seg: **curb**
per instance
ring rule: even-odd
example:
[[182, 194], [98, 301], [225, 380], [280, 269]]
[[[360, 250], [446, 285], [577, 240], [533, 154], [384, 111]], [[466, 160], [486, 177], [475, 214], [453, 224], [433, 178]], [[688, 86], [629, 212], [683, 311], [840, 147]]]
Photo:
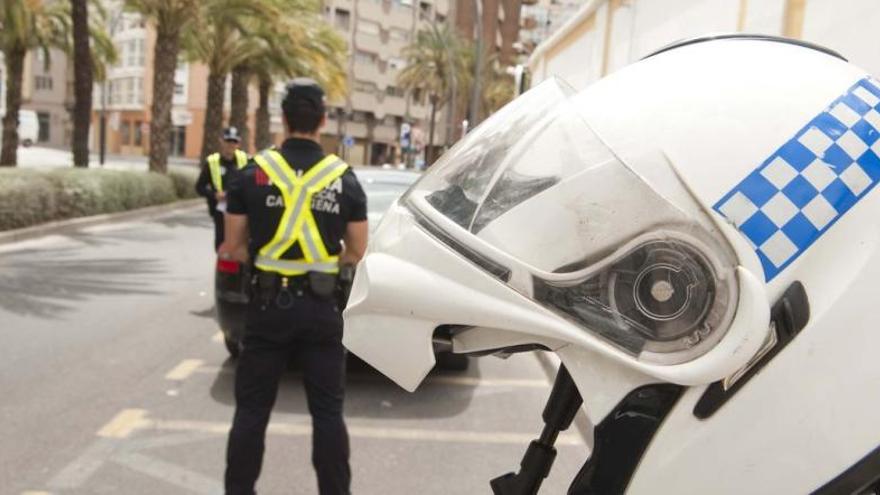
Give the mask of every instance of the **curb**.
[[[561, 364], [559, 357], [553, 351], [536, 351], [535, 354], [550, 383], [554, 383], [557, 372]], [[587, 446], [592, 450], [593, 438], [593, 428], [583, 410], [579, 410], [574, 419], [574, 424], [576, 428]]]
[[197, 199], [180, 200], [169, 203], [120, 212], [75, 218], [44, 223], [28, 227], [0, 232], [0, 244], [12, 243], [27, 240], [52, 234], [63, 234], [73, 232], [83, 228], [101, 224], [156, 217], [181, 210], [192, 209], [204, 205], [204, 198], [196, 198]]

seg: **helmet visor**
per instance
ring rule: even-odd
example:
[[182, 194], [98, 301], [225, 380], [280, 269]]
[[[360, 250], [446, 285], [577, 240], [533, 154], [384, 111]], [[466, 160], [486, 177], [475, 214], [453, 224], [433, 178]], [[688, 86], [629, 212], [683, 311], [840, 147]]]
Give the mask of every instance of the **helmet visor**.
[[735, 258], [729, 246], [665, 161], [659, 160], [651, 175], [654, 188], [621, 161], [593, 131], [572, 102], [573, 90], [558, 80], [548, 80], [520, 97], [481, 124], [430, 168], [424, 177], [409, 191], [403, 203], [414, 213], [420, 224], [445, 243], [527, 297], [573, 321], [578, 325], [643, 359], [671, 364], [690, 360], [709, 350], [725, 333], [736, 305]]

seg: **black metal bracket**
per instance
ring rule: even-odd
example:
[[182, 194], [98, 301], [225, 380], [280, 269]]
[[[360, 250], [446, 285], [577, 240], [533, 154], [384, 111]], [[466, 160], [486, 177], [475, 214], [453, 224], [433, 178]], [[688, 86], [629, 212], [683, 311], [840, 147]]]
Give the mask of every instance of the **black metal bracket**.
[[531, 442], [524, 456], [518, 473], [509, 473], [492, 480], [491, 487], [495, 495], [532, 495], [537, 494], [544, 479], [548, 476], [556, 456], [555, 443], [559, 433], [567, 429], [571, 424], [582, 403], [582, 398], [567, 369], [562, 365], [557, 374], [554, 385], [542, 415], [545, 425], [540, 438]]

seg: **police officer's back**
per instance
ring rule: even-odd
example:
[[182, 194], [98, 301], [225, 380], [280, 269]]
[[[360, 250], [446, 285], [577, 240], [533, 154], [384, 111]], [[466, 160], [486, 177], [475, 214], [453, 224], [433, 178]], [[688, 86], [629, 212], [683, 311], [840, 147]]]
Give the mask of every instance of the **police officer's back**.
[[[323, 91], [311, 79], [299, 79], [290, 84], [282, 106], [290, 137], [278, 148], [260, 151], [229, 185], [227, 196], [227, 241], [220, 249], [220, 255], [250, 260], [254, 264], [256, 285], [248, 311], [244, 344], [236, 374], [236, 410], [227, 451], [226, 489], [229, 494], [251, 494], [260, 471], [266, 428], [281, 376], [291, 352], [302, 362], [308, 404], [313, 421], [312, 457], [321, 494], [349, 493], [350, 479], [348, 438], [342, 414], [344, 390], [344, 350], [341, 343], [342, 321], [337, 302], [337, 276], [340, 265], [355, 264], [365, 251], [367, 232], [366, 197], [351, 168], [335, 156], [325, 155], [317, 141], [321, 126], [326, 122]], [[303, 480], [290, 480], [301, 485]]]

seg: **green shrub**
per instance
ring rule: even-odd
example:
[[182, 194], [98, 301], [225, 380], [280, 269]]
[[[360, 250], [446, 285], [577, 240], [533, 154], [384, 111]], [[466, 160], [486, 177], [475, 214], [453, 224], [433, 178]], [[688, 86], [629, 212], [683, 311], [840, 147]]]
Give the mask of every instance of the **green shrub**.
[[198, 169], [189, 167], [187, 168], [177, 167], [169, 170], [168, 175], [173, 182], [176, 196], [181, 199], [187, 199], [199, 197], [195, 191], [194, 186], [199, 174]]
[[171, 202], [180, 199], [192, 197], [196, 174], [177, 170], [169, 175], [146, 172], [94, 169], [55, 169], [50, 171], [29, 169], [0, 170], [0, 230], [13, 229], [55, 220], [123, 211]]

